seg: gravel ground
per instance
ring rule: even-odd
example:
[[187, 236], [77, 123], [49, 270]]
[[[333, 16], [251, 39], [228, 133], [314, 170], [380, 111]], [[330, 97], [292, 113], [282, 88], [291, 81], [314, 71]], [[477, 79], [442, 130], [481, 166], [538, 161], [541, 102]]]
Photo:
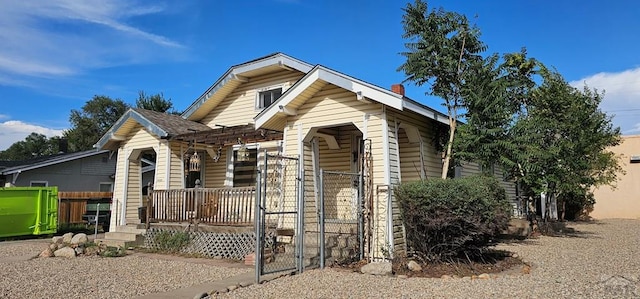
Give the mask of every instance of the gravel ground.
[[130, 298], [147, 294], [167, 291], [216, 280], [246, 272], [251, 269], [234, 267], [230, 268], [207, 264], [191, 263], [178, 260], [159, 259], [135, 255], [117, 258], [85, 257], [72, 259], [54, 258], [40, 258], [24, 261], [10, 261], [10, 257], [30, 255], [34, 256], [47, 247], [47, 241], [16, 241], [0, 243], [0, 298]]
[[[263, 284], [240, 288], [217, 297], [225, 298], [463, 298], [640, 298], [640, 256], [640, 220], [607, 220], [595, 223], [581, 223], [569, 225], [576, 231], [561, 237], [545, 237], [499, 245], [499, 248], [515, 252], [534, 266], [531, 274], [502, 275], [495, 279], [480, 280], [379, 277], [332, 269], [307, 271], [300, 275], [284, 277]], [[161, 259], [138, 255], [116, 258], [78, 258], [74, 259], [42, 258], [25, 261], [14, 261], [12, 257], [35, 255], [45, 248], [47, 240], [0, 242], [0, 298], [128, 298], [175, 289], [217, 280], [246, 272], [251, 269], [188, 262], [178, 259]]]
[[608, 220], [595, 223], [583, 223], [569, 224], [576, 231], [562, 237], [545, 237], [508, 244], [502, 244], [497, 247], [518, 253], [524, 260], [533, 264], [532, 274], [502, 275], [495, 279], [481, 280], [379, 277], [332, 269], [307, 271], [300, 275], [289, 276], [262, 284], [238, 289], [217, 297], [224, 298], [437, 298], [640, 298], [640, 284], [637, 279], [640, 274], [640, 220]]

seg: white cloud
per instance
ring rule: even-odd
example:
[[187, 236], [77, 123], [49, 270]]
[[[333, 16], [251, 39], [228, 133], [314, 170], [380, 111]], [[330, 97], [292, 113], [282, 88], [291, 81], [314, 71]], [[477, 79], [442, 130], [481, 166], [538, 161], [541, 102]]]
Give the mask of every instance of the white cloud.
[[90, 69], [104, 67], [146, 62], [168, 57], [177, 50], [182, 50], [184, 46], [169, 38], [129, 24], [137, 17], [162, 13], [165, 8], [155, 5], [142, 4], [136, 1], [115, 0], [109, 1], [95, 0], [83, 1], [69, 0], [47, 1], [26, 1], [3, 1], [0, 11], [0, 39], [3, 43], [0, 47], [0, 84], [9, 85], [19, 85], [31, 77], [51, 77], [75, 75]]
[[[14, 142], [22, 141], [30, 134], [33, 132], [42, 134], [48, 137], [57, 136], [62, 136], [63, 130], [49, 128], [33, 124], [26, 123], [18, 120], [9, 120], [4, 122], [0, 122], [0, 150], [4, 150], [11, 146]], [[0, 120], [7, 116], [3, 115], [0, 115]]]
[[615, 125], [620, 126], [623, 134], [640, 134], [640, 67], [639, 67], [615, 73], [598, 73], [569, 83], [576, 88], [582, 88], [585, 84], [589, 87], [598, 89], [598, 91], [605, 91], [605, 96], [600, 109], [610, 114], [614, 115], [613, 121]]

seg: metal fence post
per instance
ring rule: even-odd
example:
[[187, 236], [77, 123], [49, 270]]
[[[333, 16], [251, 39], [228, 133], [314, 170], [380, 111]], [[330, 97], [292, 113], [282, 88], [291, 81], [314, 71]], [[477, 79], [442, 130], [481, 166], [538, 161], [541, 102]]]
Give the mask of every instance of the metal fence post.
[[357, 219], [358, 223], [358, 228], [359, 250], [359, 258], [361, 261], [364, 257], [364, 207], [363, 209], [364, 201], [364, 177], [362, 172], [358, 174], [359, 178], [358, 199], [358, 207], [357, 211], [358, 215]]
[[302, 273], [304, 269], [304, 204], [304, 167], [300, 165], [300, 161], [298, 158], [297, 163], [298, 163], [297, 194], [298, 198], [297, 217], [298, 236], [297, 241], [296, 251], [298, 262], [298, 272]]
[[97, 239], [98, 222], [100, 209], [100, 203], [97, 203], [96, 211], [95, 226], [94, 236], [94, 240]]
[[255, 245], [254, 259], [255, 263], [255, 276], [256, 284], [260, 284], [261, 264], [261, 246], [262, 248], [261, 239], [261, 209], [260, 211], [261, 205], [260, 206], [261, 196], [261, 172], [258, 168], [256, 175], [256, 193], [254, 207], [254, 220], [255, 236], [256, 240]]
[[320, 241], [319, 239], [320, 253], [320, 267], [322, 270], [325, 266], [325, 227], [324, 214], [325, 210], [324, 203], [324, 173], [323, 169], [320, 169], [320, 177], [319, 182], [320, 188], [319, 205], [320, 209], [319, 222], [319, 235]]

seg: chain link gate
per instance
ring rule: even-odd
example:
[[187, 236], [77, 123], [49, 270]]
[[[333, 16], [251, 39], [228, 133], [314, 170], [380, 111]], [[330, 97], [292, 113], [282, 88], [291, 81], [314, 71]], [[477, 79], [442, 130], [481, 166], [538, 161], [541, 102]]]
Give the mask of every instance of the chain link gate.
[[321, 170], [320, 181], [320, 204], [319, 221], [320, 267], [324, 269], [327, 259], [339, 264], [354, 262], [364, 258], [364, 217], [363, 202], [364, 186], [363, 176], [359, 173], [329, 171]]
[[260, 283], [260, 277], [267, 274], [286, 271], [301, 271], [302, 267], [301, 253], [302, 249], [302, 234], [298, 233], [302, 230], [302, 213], [299, 213], [302, 202], [302, 182], [298, 158], [270, 155], [265, 152], [263, 162], [257, 176], [255, 219], [256, 227], [256, 252], [255, 256], [256, 268], [256, 281]]

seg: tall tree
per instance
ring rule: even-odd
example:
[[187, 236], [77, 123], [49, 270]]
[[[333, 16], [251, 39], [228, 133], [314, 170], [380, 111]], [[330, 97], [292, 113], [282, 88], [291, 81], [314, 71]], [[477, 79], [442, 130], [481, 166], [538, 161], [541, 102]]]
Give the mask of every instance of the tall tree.
[[[499, 65], [497, 56], [487, 60], [469, 82], [474, 88], [463, 90], [467, 99], [466, 124], [461, 125], [456, 141], [456, 156], [468, 161], [480, 161], [484, 166], [501, 165], [524, 189], [532, 212], [536, 211], [535, 198], [544, 192], [548, 201], [555, 197], [562, 206], [567, 203], [581, 208], [593, 200], [590, 191], [593, 186], [612, 183], [620, 169], [615, 156], [606, 149], [619, 143], [620, 137], [619, 128], [613, 128], [610, 117], [598, 109], [603, 95], [586, 87], [582, 90], [571, 87], [558, 72], [548, 69], [533, 59], [526, 57], [526, 51], [506, 55]], [[540, 85], [536, 86], [535, 74], [540, 74]]]
[[442, 98], [448, 113], [449, 129], [449, 136], [444, 155], [442, 170], [442, 179], [446, 178], [452, 154], [452, 147], [457, 124], [459, 109], [465, 106], [464, 96], [462, 90], [467, 83], [467, 76], [473, 68], [479, 66], [478, 61], [482, 60], [480, 53], [486, 50], [486, 45], [479, 39], [480, 33], [477, 27], [470, 25], [466, 16], [455, 12], [449, 12], [442, 9], [428, 10], [427, 3], [420, 0], [416, 0], [413, 5], [409, 3], [404, 10], [403, 23], [404, 33], [402, 37], [409, 40], [405, 44], [407, 51], [401, 53], [407, 60], [398, 68], [407, 75], [406, 81], [411, 81], [419, 86], [430, 84], [430, 89], [426, 94], [434, 95]]
[[136, 101], [136, 106], [139, 108], [156, 111], [159, 112], [176, 114], [180, 113], [174, 109], [171, 98], [165, 100], [163, 93], [160, 93], [152, 95], [148, 95], [143, 91], [139, 91], [138, 95], [138, 99]]
[[59, 143], [60, 137], [53, 137], [48, 139], [45, 135], [33, 132], [22, 141], [18, 141], [5, 150], [0, 152], [0, 160], [9, 161], [21, 161], [44, 156], [55, 154], [59, 152]]
[[480, 65], [474, 69], [467, 78], [466, 86], [462, 90], [466, 103], [464, 115], [466, 122], [459, 127], [454, 144], [455, 157], [465, 161], [473, 161], [481, 164], [484, 170], [490, 170], [496, 165], [502, 165], [509, 169], [517, 168], [513, 155], [518, 149], [518, 145], [512, 137], [511, 133], [516, 120], [524, 115], [523, 110], [530, 94], [535, 85], [534, 77], [539, 71], [539, 64], [534, 58], [528, 58], [525, 48], [521, 52], [505, 54], [502, 58], [497, 54], [493, 54], [484, 60], [476, 62]]
[[64, 137], [68, 139], [70, 151], [74, 152], [91, 149], [93, 146], [126, 111], [129, 107], [126, 103], [119, 99], [114, 100], [106, 96], [101, 96], [97, 95], [85, 103], [81, 110], [72, 110], [70, 116], [70, 120], [72, 127], [68, 130], [64, 132]]

